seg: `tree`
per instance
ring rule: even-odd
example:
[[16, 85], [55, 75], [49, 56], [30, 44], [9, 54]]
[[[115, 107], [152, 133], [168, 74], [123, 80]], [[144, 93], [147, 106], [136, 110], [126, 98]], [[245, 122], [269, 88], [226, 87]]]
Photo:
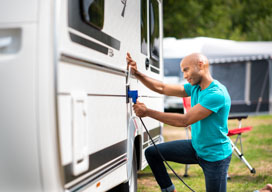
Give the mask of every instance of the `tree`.
[[169, 36], [179, 38], [185, 38], [199, 36], [203, 36], [236, 40], [253, 40], [251, 41], [262, 40], [267, 41], [272, 39], [272, 0], [262, 0], [258, 1], [252, 0], [189, 0], [185, 1], [165, 0], [163, 1], [164, 9], [164, 36], [168, 37]]

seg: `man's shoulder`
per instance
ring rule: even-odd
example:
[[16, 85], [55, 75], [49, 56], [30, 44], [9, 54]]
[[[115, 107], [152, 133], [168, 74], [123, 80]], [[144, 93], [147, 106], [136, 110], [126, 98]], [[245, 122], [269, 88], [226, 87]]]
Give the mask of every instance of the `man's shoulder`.
[[223, 84], [216, 80], [215, 80], [214, 84], [210, 89], [210, 90], [206, 92], [206, 96], [205, 97], [209, 99], [213, 99], [219, 101], [227, 103], [230, 103], [230, 96], [227, 89]]
[[214, 80], [214, 87], [215, 87], [222, 90], [222, 89], [226, 89], [225, 85], [224, 85], [220, 82], [218, 80]]
[[227, 95], [224, 87], [220, 82], [216, 81], [214, 82], [213, 82], [212, 86], [208, 87], [206, 91], [201, 95], [202, 98], [214, 100], [221, 101], [223, 102], [225, 99]]
[[225, 95], [225, 93], [229, 93], [228, 92], [226, 88], [223, 84], [216, 80], [214, 80], [213, 85], [210, 87], [209, 88], [207, 91], [207, 93], [209, 93], [221, 95]]
[[210, 88], [210, 89], [205, 92], [205, 93], [201, 95], [201, 99], [205, 99], [210, 100], [223, 102], [225, 99], [225, 95], [223, 91], [221, 89], [217, 88]]

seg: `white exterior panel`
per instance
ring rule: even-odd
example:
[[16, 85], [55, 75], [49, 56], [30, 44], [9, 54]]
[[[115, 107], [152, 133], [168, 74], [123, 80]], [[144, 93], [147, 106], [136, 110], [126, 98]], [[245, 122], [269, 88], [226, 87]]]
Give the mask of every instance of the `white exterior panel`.
[[37, 21], [38, 17], [38, 3], [40, 3], [36, 0], [11, 0], [5, 1], [7, 0], [1, 0], [0, 5], [1, 3], [0, 10], [0, 23], [16, 23], [21, 22], [19, 23], [26, 22], [32, 22]]
[[37, 137], [38, 133], [37, 124], [37, 113], [36, 109], [37, 105], [36, 88], [36, 72], [37, 68], [36, 64], [37, 46], [36, 42], [37, 36], [37, 27], [35, 23], [23, 24], [6, 24], [0, 23], [0, 30], [11, 29], [20, 29], [21, 33], [20, 38], [15, 40], [20, 41], [20, 49], [14, 53], [0, 54], [0, 77], [1, 97], [0, 104], [1, 108], [0, 113], [0, 151], [1, 155], [0, 172], [0, 191], [37, 191], [41, 189], [40, 171], [39, 164], [39, 146]]

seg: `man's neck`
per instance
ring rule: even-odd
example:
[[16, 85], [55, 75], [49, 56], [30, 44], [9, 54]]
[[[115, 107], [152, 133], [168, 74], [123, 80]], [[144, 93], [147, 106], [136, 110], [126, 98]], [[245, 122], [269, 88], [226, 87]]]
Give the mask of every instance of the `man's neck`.
[[207, 88], [213, 81], [213, 79], [210, 74], [208, 74], [202, 78], [200, 84], [198, 85], [202, 88], [200, 89], [203, 90]]

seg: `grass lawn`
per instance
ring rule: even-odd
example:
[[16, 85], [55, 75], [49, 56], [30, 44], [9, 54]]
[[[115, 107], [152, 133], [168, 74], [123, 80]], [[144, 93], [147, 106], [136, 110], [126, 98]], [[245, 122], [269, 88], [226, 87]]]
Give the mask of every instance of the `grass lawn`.
[[[229, 174], [231, 178], [228, 182], [228, 192], [252, 192], [263, 187], [268, 183], [272, 183], [272, 115], [265, 115], [263, 116], [252, 116], [245, 120], [242, 120], [242, 126], [253, 126], [253, 129], [249, 132], [243, 133], [242, 137], [244, 154], [247, 160], [256, 170], [256, 174], [252, 175], [246, 165], [239, 160], [235, 155], [233, 155], [229, 169]], [[138, 172], [138, 192], [159, 192], [160, 190], [148, 165], [143, 171]], [[185, 182], [197, 192], [205, 192], [205, 179], [201, 168], [197, 165], [190, 165], [189, 170], [189, 177], [185, 178], [183, 177]], [[163, 134], [166, 141], [186, 138], [184, 129], [169, 126], [165, 126], [164, 129]], [[189, 191], [175, 176], [170, 170], [168, 172], [178, 192], [185, 191]], [[170, 162], [170, 164], [178, 174], [183, 175], [184, 173], [185, 165]], [[238, 120], [229, 120], [229, 129], [236, 128], [238, 125]], [[236, 136], [231, 136], [232, 140], [235, 140]]]

